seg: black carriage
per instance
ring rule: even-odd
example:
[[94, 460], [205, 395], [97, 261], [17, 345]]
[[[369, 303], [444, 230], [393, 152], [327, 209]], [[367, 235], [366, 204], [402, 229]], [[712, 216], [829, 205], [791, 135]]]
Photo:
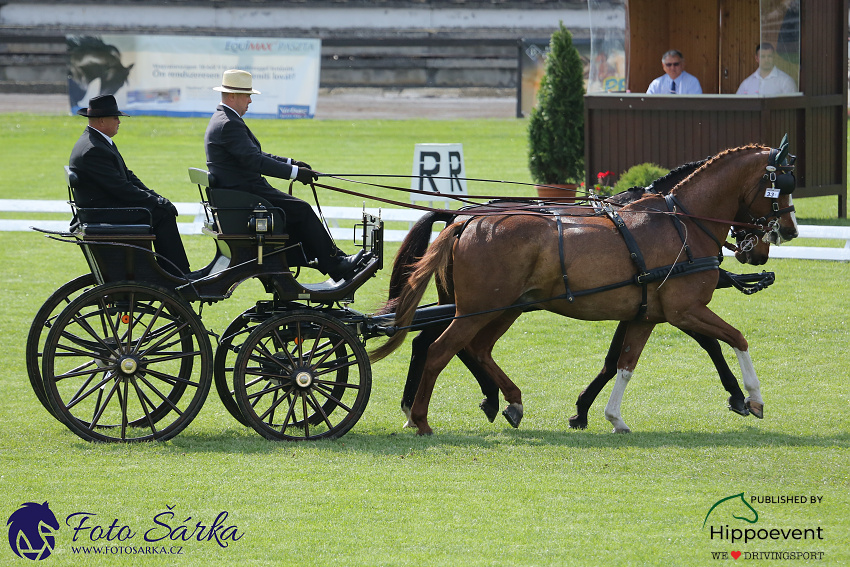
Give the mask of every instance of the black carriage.
[[[345, 281], [302, 284], [297, 279], [301, 267], [310, 264], [299, 244], [289, 240], [284, 212], [261, 198], [247, 193], [217, 188], [208, 171], [190, 168], [190, 180], [198, 186], [206, 216], [203, 230], [216, 244], [215, 258], [201, 271], [178, 277], [165, 270], [151, 245], [155, 239], [149, 222], [139, 222], [138, 211], [130, 212], [127, 223], [103, 223], [101, 211], [76, 207], [73, 192], [76, 176], [66, 167], [70, 201], [74, 218], [69, 233], [49, 233], [50, 237], [78, 244], [92, 272], [70, 280], [51, 295], [35, 316], [26, 344], [27, 371], [36, 396], [49, 412], [83, 439], [94, 441], [167, 440], [182, 431], [200, 411], [213, 381], [224, 406], [237, 420], [270, 439], [298, 440], [340, 437], [355, 425], [367, 405], [371, 389], [371, 368], [364, 346], [367, 335], [367, 317], [348, 308], [354, 292], [382, 267], [383, 221], [364, 212], [363, 223], [355, 228], [362, 238], [359, 268]], [[239, 284], [254, 277], [271, 297], [258, 302], [230, 323], [213, 347], [201, 316], [203, 305], [227, 299]]]

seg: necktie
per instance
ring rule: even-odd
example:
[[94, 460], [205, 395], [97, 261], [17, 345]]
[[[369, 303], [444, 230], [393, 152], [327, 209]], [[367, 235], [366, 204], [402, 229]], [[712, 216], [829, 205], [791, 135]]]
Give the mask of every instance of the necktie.
[[672, 81], [671, 93], [674, 94], [676, 94], [676, 85], [675, 81]]

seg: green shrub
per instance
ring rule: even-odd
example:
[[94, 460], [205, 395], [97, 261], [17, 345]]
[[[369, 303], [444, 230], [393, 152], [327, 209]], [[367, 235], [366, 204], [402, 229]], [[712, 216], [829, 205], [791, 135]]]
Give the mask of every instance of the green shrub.
[[669, 173], [669, 170], [652, 163], [644, 163], [633, 166], [621, 174], [620, 178], [614, 186], [614, 193], [625, 191], [632, 187], [638, 186], [645, 187], [649, 185], [657, 179]]

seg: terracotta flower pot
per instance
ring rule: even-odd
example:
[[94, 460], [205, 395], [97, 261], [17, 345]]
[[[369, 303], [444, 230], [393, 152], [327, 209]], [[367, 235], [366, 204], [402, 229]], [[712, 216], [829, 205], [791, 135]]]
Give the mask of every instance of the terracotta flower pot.
[[538, 196], [542, 201], [562, 203], [574, 203], [576, 194], [577, 184], [550, 184], [546, 185], [535, 185]]

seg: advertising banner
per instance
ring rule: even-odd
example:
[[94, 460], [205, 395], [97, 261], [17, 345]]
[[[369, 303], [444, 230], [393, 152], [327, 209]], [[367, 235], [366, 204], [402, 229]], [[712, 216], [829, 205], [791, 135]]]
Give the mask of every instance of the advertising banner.
[[244, 38], [141, 35], [101, 35], [97, 36], [67, 36], [69, 59], [69, 93], [71, 112], [87, 106], [89, 98], [102, 94], [114, 94], [122, 111], [132, 115], [186, 116], [209, 116], [220, 101], [220, 94], [211, 88], [220, 85], [223, 72], [229, 69], [243, 69], [253, 74], [253, 88], [263, 94], [255, 95], [246, 117], [253, 118], [312, 118], [315, 114], [319, 81], [321, 40], [315, 39]]

